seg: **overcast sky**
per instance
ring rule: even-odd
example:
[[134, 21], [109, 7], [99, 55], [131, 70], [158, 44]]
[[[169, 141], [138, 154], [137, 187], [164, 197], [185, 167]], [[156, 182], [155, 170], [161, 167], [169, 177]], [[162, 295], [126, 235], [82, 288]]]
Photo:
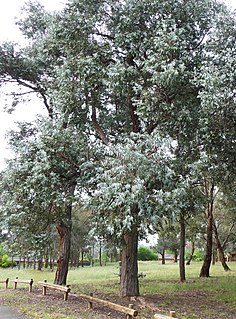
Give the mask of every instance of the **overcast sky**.
[[[43, 113], [43, 106], [39, 103], [34, 103], [33, 107], [29, 107], [32, 106], [28, 104], [22, 105], [18, 105], [16, 110], [13, 114], [9, 114], [3, 111], [6, 98], [5, 91], [0, 87], [0, 170], [4, 169], [5, 159], [6, 158], [10, 157], [10, 152], [7, 148], [7, 142], [5, 136], [6, 132], [15, 127], [14, 121], [19, 121], [27, 119], [27, 121], [31, 121], [35, 119], [37, 113]], [[21, 34], [15, 24], [15, 20], [19, 15], [20, 10], [26, 1], [24, 0], [0, 0], [0, 42], [7, 41], [14, 41], [18, 42], [21, 38]], [[55, 10], [62, 8], [66, 0], [40, 0], [47, 10]]]
[[[0, 90], [0, 170], [2, 170], [4, 166], [4, 159], [9, 157], [10, 153], [7, 149], [7, 145], [5, 137], [6, 131], [14, 127], [14, 121], [19, 121], [27, 119], [29, 121], [35, 119], [36, 114], [42, 112], [42, 108], [39, 103], [35, 108], [35, 103], [33, 108], [28, 105], [22, 105], [18, 107], [16, 112], [12, 115], [3, 112], [4, 105], [4, 101], [5, 97], [1, 93], [1, 87]], [[25, 4], [25, 0], [0, 0], [0, 42], [7, 40], [11, 40], [16, 41], [20, 39], [20, 33], [14, 23], [16, 17], [19, 17], [20, 8]], [[63, 4], [67, 2], [66, 0], [40, 0], [47, 10], [58, 10], [62, 8]], [[236, 0], [224, 0], [227, 4], [236, 9]]]

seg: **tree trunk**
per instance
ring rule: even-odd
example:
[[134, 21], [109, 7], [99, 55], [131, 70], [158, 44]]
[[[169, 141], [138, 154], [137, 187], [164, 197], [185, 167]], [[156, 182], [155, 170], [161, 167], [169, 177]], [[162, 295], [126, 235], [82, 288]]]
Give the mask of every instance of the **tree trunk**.
[[122, 297], [129, 296], [139, 296], [138, 268], [138, 232], [136, 227], [133, 227], [132, 231], [124, 235], [121, 256], [121, 274], [120, 289], [120, 293]]
[[164, 248], [161, 252], [160, 250], [161, 260], [162, 261], [161, 264], [164, 265], [165, 263], [165, 250]]
[[[60, 222], [58, 222], [56, 226], [59, 236], [60, 236], [59, 253], [57, 264], [57, 268], [54, 281], [55, 284], [64, 285], [66, 285], [67, 278], [69, 266], [70, 251], [71, 245], [72, 220], [72, 205], [73, 204], [69, 203], [65, 205], [64, 212], [64, 220], [60, 220]], [[75, 190], [76, 184], [74, 181], [70, 181], [72, 182], [68, 184], [67, 194], [73, 197]]]
[[195, 243], [193, 240], [191, 243], [191, 251], [188, 261], [187, 260], [186, 265], [190, 265], [191, 262], [195, 251]]
[[214, 232], [215, 236], [217, 249], [218, 249], [219, 257], [220, 260], [223, 268], [225, 271], [230, 271], [230, 269], [225, 260], [224, 254], [224, 250], [222, 245], [221, 244], [218, 234], [218, 231], [215, 223], [213, 219], [213, 221]]
[[211, 185], [210, 193], [209, 196], [210, 196], [209, 201], [207, 207], [207, 232], [206, 247], [204, 260], [200, 273], [200, 277], [209, 277], [210, 275], [210, 268], [212, 259], [212, 255], [213, 235], [213, 212], [214, 192], [214, 185]]
[[229, 271], [231, 270], [227, 264], [225, 259], [224, 252], [222, 246], [217, 244], [218, 248], [219, 256], [222, 266], [225, 271]]
[[81, 267], [84, 267], [84, 252], [82, 249], [81, 256]]
[[49, 262], [49, 258], [47, 257], [45, 257], [45, 266], [44, 266], [46, 270], [48, 268]]
[[69, 264], [70, 251], [71, 241], [71, 229], [70, 225], [71, 224], [67, 225], [62, 221], [56, 225], [56, 227], [60, 237], [59, 251], [59, 255], [58, 257], [56, 274], [55, 276], [54, 283], [60, 285], [66, 285], [67, 276], [68, 272]]
[[43, 265], [43, 261], [41, 257], [38, 259], [38, 266], [37, 270], [40, 271], [42, 270]]
[[102, 244], [100, 240], [99, 247], [99, 265], [102, 266]]
[[180, 222], [180, 250], [179, 261], [180, 277], [180, 281], [182, 282], [186, 281], [185, 268], [185, 240], [186, 242], [185, 235], [185, 220], [183, 215], [181, 213]]

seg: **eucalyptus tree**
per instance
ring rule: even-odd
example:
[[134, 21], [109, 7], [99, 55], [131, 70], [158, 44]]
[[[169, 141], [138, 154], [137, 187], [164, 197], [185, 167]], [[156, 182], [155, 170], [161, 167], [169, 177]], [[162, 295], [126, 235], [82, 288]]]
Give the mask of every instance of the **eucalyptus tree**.
[[[186, 167], [198, 158], [200, 152], [204, 147], [211, 152], [219, 152], [219, 149], [206, 147], [207, 136], [211, 140], [214, 125], [210, 125], [208, 107], [210, 88], [206, 84], [210, 69], [206, 68], [217, 49], [223, 55], [221, 46], [212, 49], [213, 30], [219, 29], [218, 36], [230, 40], [234, 27], [234, 19], [224, 6], [213, 0], [188, 1], [176, 0], [151, 1], [75, 0], [67, 3], [61, 12], [49, 14], [38, 4], [30, 4], [23, 19], [19, 23], [21, 30], [30, 41], [28, 47], [18, 50], [8, 44], [0, 47], [0, 67], [1, 81], [14, 81], [20, 85], [37, 93], [43, 101], [53, 122], [61, 118], [60, 136], [64, 134], [62, 129], [78, 128], [86, 134], [87, 139], [95, 144], [103, 143], [103, 153], [110, 161], [95, 156], [83, 166], [88, 169], [97, 161], [96, 165], [101, 167], [103, 177], [112, 170], [109, 163], [119, 159], [115, 153], [112, 161], [107, 152], [116, 153], [113, 145], [119, 142], [125, 154], [123, 158], [130, 158], [129, 149], [124, 146], [130, 144], [130, 137], [134, 132], [138, 137], [137, 144], [142, 145], [142, 136], [150, 135], [155, 140], [160, 132], [164, 138], [169, 137], [176, 141], [175, 156], [182, 162], [181, 177], [187, 176]], [[130, 248], [133, 242], [133, 251], [137, 250], [138, 231], [148, 223], [141, 222], [136, 223], [140, 218], [147, 222], [149, 214], [149, 210], [144, 214], [139, 203], [140, 199], [130, 194], [130, 198], [120, 211], [118, 205], [107, 209], [122, 218], [127, 211], [126, 226], [120, 228], [119, 234], [123, 241], [123, 255], [128, 257], [123, 260], [121, 288], [121, 295], [135, 295], [139, 293], [137, 277], [137, 266], [136, 253], [132, 254]], [[95, 197], [96, 192], [92, 186], [99, 185], [99, 168], [83, 175], [93, 181], [90, 186]], [[124, 170], [130, 173], [122, 177], [117, 170], [109, 181], [112, 186], [115, 178], [132, 178], [127, 161]], [[152, 161], [155, 183], [166, 176], [158, 176], [155, 167], [159, 167], [158, 162]], [[106, 218], [105, 209], [98, 201], [101, 222]], [[70, 156], [61, 159], [76, 168], [78, 160], [71, 161]], [[110, 225], [108, 229], [115, 229], [117, 218], [107, 218]], [[162, 193], [169, 193], [163, 185], [157, 187], [161, 202]], [[157, 196], [154, 196], [157, 207], [153, 213], [153, 220], [159, 217]], [[146, 181], [136, 166], [137, 173], [134, 179]], [[77, 176], [76, 183], [79, 190], [83, 193], [83, 184]], [[224, 32], [223, 18], [228, 18], [227, 28], [231, 32]], [[144, 161], [143, 168], [147, 160], [143, 154], [144, 150], [139, 150], [140, 156]], [[228, 57], [234, 48], [229, 40]], [[230, 139], [231, 146], [233, 134], [231, 130], [226, 134]], [[217, 63], [214, 63], [215, 71], [214, 76], [218, 73]], [[216, 134], [222, 134], [221, 125]], [[222, 109], [226, 105], [224, 99]], [[221, 72], [226, 68], [220, 67]], [[134, 271], [129, 272], [130, 266]], [[229, 91], [232, 93], [232, 84]]]
[[9, 161], [1, 183], [1, 198], [3, 203], [2, 212], [3, 220], [5, 223], [4, 227], [14, 234], [20, 237], [20, 235], [28, 238], [35, 237], [40, 239], [46, 245], [48, 241], [44, 237], [50, 236], [49, 227], [53, 224], [55, 224], [60, 237], [60, 241], [57, 272], [55, 278], [55, 282], [59, 284], [65, 284], [67, 275], [71, 240], [71, 222], [72, 206], [75, 199], [74, 193], [76, 184], [76, 180], [79, 174], [79, 160], [84, 161], [86, 156], [84, 152], [84, 136], [73, 128], [62, 129], [60, 121], [56, 122], [41, 119], [35, 129], [30, 129], [30, 134], [13, 133], [10, 139], [10, 143], [15, 153], [15, 158]]
[[88, 187], [91, 192], [91, 198], [88, 203], [94, 214], [93, 220], [95, 224], [96, 232], [108, 239], [114, 237], [121, 242], [121, 296], [135, 295], [139, 295], [138, 274], [138, 266], [137, 262], [138, 254], [138, 240], [147, 234], [147, 231], [150, 226], [161, 222], [161, 219], [164, 214], [171, 214], [170, 203], [172, 201], [171, 209], [176, 203], [173, 194], [172, 180], [174, 173], [171, 168], [170, 161], [171, 154], [167, 150], [169, 146], [169, 141], [164, 141], [156, 136], [150, 136], [147, 134], [133, 134], [128, 138], [122, 139], [121, 142], [108, 148], [104, 154], [104, 159], [100, 166], [94, 168], [97, 172], [92, 179], [89, 179]]

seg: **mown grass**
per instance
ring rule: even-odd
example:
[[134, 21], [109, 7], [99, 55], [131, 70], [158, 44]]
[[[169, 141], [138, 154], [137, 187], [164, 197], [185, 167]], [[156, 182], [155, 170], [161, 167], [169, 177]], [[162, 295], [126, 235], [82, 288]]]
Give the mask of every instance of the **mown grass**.
[[[179, 281], [179, 271], [178, 264], [167, 262], [166, 265], [161, 265], [160, 262], [139, 262], [139, 271], [146, 275], [140, 281], [140, 290], [141, 296], [162, 296], [162, 306], [167, 307], [174, 303], [174, 301], [184, 295], [187, 299], [190, 295], [206, 294], [208, 301], [211, 305], [219, 301], [230, 309], [236, 310], [236, 262], [229, 263], [231, 271], [225, 272], [219, 262], [211, 267], [211, 278], [199, 278], [200, 269], [202, 264], [196, 262], [186, 267], [186, 274], [187, 280], [184, 284]], [[70, 284], [73, 292], [89, 293], [90, 292], [98, 291], [104, 294], [111, 294], [115, 296], [119, 296], [119, 289], [118, 262], [101, 267], [87, 267], [75, 269], [70, 269], [68, 277], [68, 284]], [[67, 314], [62, 312], [61, 314], [55, 313], [49, 309], [45, 309], [39, 312], [34, 304], [28, 307], [27, 295], [23, 294], [17, 294], [13, 296], [6, 290], [4, 294], [4, 303], [17, 308], [31, 317], [37, 319], [75, 319], [73, 315]], [[26, 268], [21, 270], [15, 269], [0, 269], [0, 280], [7, 278], [14, 279], [16, 276], [23, 279], [34, 279], [34, 288], [38, 287], [37, 282], [45, 279], [49, 282], [53, 282], [55, 273], [48, 270], [38, 271]], [[204, 302], [198, 306], [200, 312], [206, 316], [201, 318], [207, 318], [214, 309], [210, 308]], [[186, 315], [182, 314], [181, 318], [186, 319], [198, 318], [194, 311], [190, 314]], [[91, 316], [87, 313], [80, 317], [85, 319]], [[9, 283], [9, 288], [13, 287], [13, 283]], [[0, 284], [0, 288], [4, 288], [4, 284]], [[91, 318], [99, 318], [99, 316], [92, 316]]]

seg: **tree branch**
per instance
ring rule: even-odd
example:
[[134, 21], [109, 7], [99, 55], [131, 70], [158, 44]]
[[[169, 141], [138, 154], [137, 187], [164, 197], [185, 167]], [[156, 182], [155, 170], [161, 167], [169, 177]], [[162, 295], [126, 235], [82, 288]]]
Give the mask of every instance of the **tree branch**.
[[97, 120], [96, 109], [96, 108], [93, 104], [92, 106], [92, 113], [91, 117], [93, 125], [96, 131], [96, 132], [105, 145], [108, 145], [109, 143], [109, 141], [103, 130], [99, 124]]

